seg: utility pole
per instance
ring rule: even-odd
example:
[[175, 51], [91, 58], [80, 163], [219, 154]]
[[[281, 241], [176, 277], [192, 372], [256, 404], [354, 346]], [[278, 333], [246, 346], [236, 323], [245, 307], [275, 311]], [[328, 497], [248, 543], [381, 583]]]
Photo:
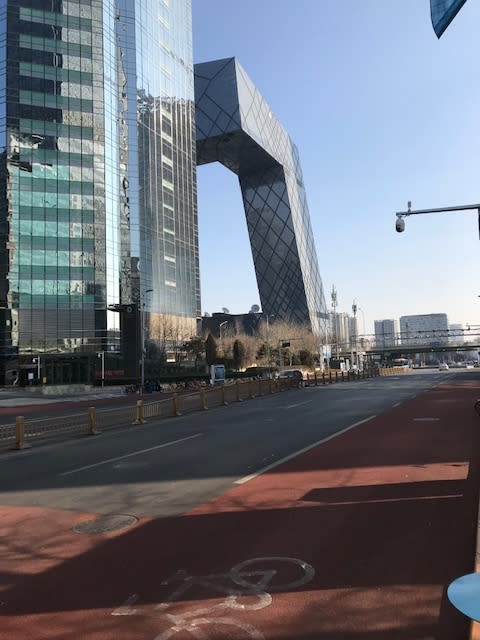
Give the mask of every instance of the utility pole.
[[[356, 319], [357, 305], [354, 299], [352, 306], [353, 318], [353, 322], [352, 357], [352, 364], [356, 364], [358, 367], [358, 359], [357, 340]], [[357, 356], [354, 363], [354, 353]]]
[[104, 387], [105, 375], [105, 351], [102, 351], [97, 354], [97, 358], [101, 358], [101, 384], [102, 388]]
[[145, 336], [146, 332], [145, 323], [145, 315], [146, 295], [154, 290], [152, 289], [146, 289], [142, 297], [140, 314], [141, 330], [141, 387], [140, 392], [142, 395], [144, 391], [145, 375]]

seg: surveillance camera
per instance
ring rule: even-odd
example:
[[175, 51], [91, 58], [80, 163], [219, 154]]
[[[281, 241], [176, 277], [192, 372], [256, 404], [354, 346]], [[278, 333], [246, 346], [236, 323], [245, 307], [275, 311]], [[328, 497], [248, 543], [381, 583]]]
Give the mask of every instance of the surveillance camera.
[[403, 217], [397, 217], [395, 227], [397, 232], [403, 232], [405, 229], [405, 221]]

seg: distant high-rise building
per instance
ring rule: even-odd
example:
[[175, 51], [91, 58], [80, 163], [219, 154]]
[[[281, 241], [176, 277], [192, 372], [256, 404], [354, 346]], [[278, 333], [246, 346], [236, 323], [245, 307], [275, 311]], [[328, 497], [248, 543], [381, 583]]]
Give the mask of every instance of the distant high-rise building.
[[343, 312], [334, 313], [330, 312], [329, 315], [329, 333], [332, 344], [336, 346], [340, 351], [344, 350], [348, 351], [350, 348], [350, 343], [351, 331], [353, 319], [347, 313]]
[[436, 313], [432, 314], [414, 315], [400, 317], [400, 325], [401, 343], [404, 345], [420, 345], [429, 344], [433, 345], [442, 344], [448, 342], [448, 319], [446, 314], [442, 313]]
[[463, 344], [461, 343], [465, 342], [464, 328], [462, 324], [449, 324], [449, 342], [459, 344]]
[[395, 346], [398, 342], [398, 321], [393, 319], [385, 319], [381, 320], [374, 320], [375, 344], [377, 348], [381, 348]]

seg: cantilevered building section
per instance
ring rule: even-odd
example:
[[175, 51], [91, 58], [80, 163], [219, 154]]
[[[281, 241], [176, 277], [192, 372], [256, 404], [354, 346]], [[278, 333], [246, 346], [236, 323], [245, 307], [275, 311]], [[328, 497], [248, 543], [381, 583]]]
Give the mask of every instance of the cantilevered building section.
[[327, 311], [306, 198], [298, 152], [296, 147], [235, 58], [230, 58], [195, 65], [195, 83], [197, 146], [197, 164], [219, 161], [238, 175], [241, 188], [261, 304], [265, 314], [274, 314], [276, 319], [306, 325], [319, 335], [326, 335]]

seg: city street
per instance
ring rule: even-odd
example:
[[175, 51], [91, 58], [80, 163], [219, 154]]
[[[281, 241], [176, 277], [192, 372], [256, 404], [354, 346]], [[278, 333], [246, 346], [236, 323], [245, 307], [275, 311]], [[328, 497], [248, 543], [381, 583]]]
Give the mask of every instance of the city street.
[[47, 444], [20, 452], [0, 454], [0, 554], [2, 638], [53, 638], [132, 639], [242, 638], [332, 640], [468, 640], [468, 622], [445, 598], [446, 587], [455, 578], [473, 570], [479, 483], [479, 418], [472, 409], [480, 387], [478, 371], [431, 371], [284, 392], [180, 418], [152, 421], [140, 428], [118, 429], [93, 438]]

